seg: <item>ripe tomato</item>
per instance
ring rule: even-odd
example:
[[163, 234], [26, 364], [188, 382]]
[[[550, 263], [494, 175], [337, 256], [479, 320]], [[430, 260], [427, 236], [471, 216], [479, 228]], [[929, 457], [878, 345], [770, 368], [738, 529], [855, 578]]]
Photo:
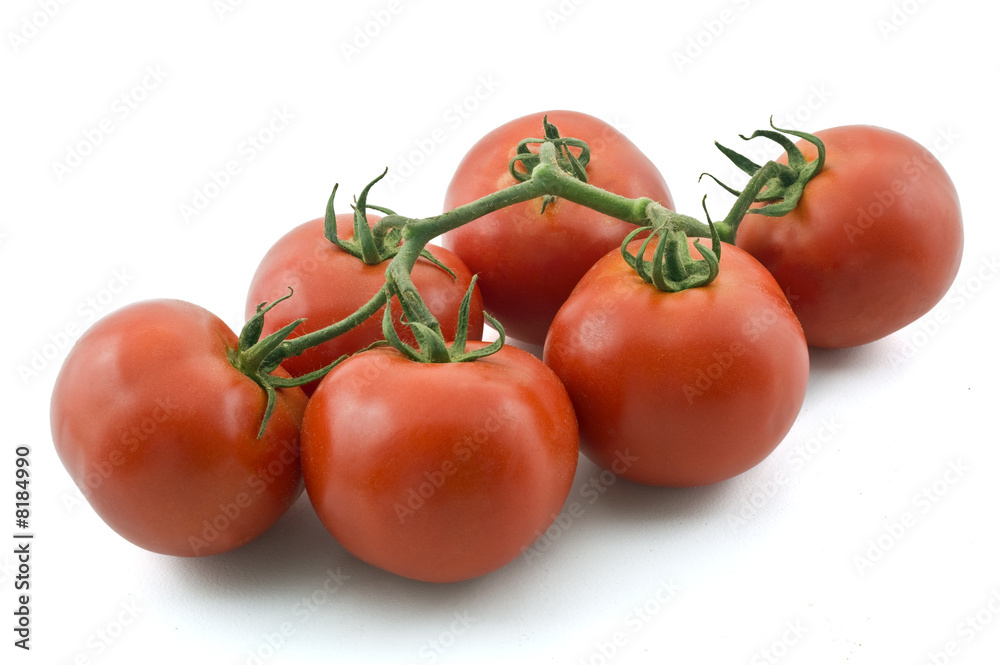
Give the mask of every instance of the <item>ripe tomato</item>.
[[[840, 348], [866, 344], [892, 333], [924, 315], [947, 293], [958, 271], [963, 249], [962, 219], [957, 191], [942, 165], [927, 149], [902, 134], [872, 126], [847, 126], [816, 132], [827, 148], [825, 166], [808, 184], [796, 209], [778, 220], [749, 214], [739, 226], [735, 243], [756, 257], [780, 283], [803, 327], [810, 346]], [[796, 144], [809, 160], [816, 158], [816, 147], [804, 140]]]
[[298, 433], [307, 398], [300, 388], [278, 389], [274, 412], [260, 440], [257, 436], [266, 405], [265, 390], [233, 366], [228, 355], [238, 345], [237, 335], [219, 318], [199, 306], [177, 300], [152, 300], [129, 305], [99, 320], [76, 342], [59, 372], [51, 401], [51, 428], [55, 447], [62, 463], [98, 515], [121, 536], [149, 551], [178, 556], [203, 556], [232, 550], [258, 537], [285, 513], [302, 491]]
[[[579, 421], [582, 451], [598, 465], [632, 481], [659, 486], [699, 486], [728, 479], [758, 464], [778, 445], [792, 425], [803, 403], [808, 377], [808, 352], [802, 330], [777, 284], [761, 265], [740, 249], [723, 244], [718, 277], [708, 285], [673, 293], [661, 292], [634, 273], [617, 250], [608, 254], [585, 275], [555, 318], [546, 341], [543, 358], [562, 380], [573, 402]], [[641, 243], [633, 241], [629, 246], [635, 254]], [[652, 245], [645, 256], [652, 259]]]
[[[310, 400], [303, 423], [303, 470], [308, 496], [327, 529], [348, 550], [364, 561], [399, 575], [425, 581], [444, 582], [468, 579], [496, 570], [519, 556], [556, 518], [570, 490], [578, 458], [578, 431], [571, 403], [556, 376], [533, 355], [507, 345], [491, 356], [468, 362], [426, 364], [410, 361], [392, 347], [380, 347], [352, 356], [326, 376]], [[469, 342], [467, 349], [482, 348], [482, 342]]]
[[[486, 309], [501, 322], [510, 338], [541, 345], [552, 319], [579, 279], [600, 257], [619, 245], [634, 226], [560, 198], [544, 207], [542, 198], [501, 209], [441, 236], [443, 245], [456, 253], [474, 273], [478, 273]], [[476, 143], [462, 160], [447, 189], [444, 206], [447, 211], [517, 183], [507, 168], [521, 139], [543, 137], [543, 116], [558, 128], [561, 137], [573, 137], [588, 142], [592, 155], [586, 170], [590, 184], [629, 198], [649, 197], [671, 208], [673, 204], [669, 190], [657, 168], [629, 139], [607, 123], [586, 114], [568, 111], [555, 111], [524, 116], [495, 129]]]
[[[383, 285], [388, 261], [375, 265], [368, 265], [330, 243], [324, 235], [324, 218], [318, 218], [294, 228], [276, 242], [264, 256], [252, 279], [246, 302], [246, 318], [251, 317], [260, 303], [273, 301], [287, 294], [290, 286], [294, 295], [265, 317], [264, 337], [300, 318], [307, 318], [288, 339], [323, 328], [349, 316], [370, 300]], [[424, 257], [420, 259], [413, 270], [412, 279], [431, 312], [438, 320], [447, 339], [454, 338], [457, 329], [459, 308], [473, 276], [459, 258], [448, 250], [428, 244], [431, 254], [455, 273], [456, 279]], [[382, 338], [382, 308], [365, 322], [344, 334], [284, 361], [282, 365], [294, 378], [322, 368], [343, 356], [360, 350]], [[477, 285], [470, 304], [469, 339], [481, 340], [484, 326], [482, 299]], [[404, 341], [413, 344], [415, 340], [408, 326], [399, 322], [403, 312], [395, 299], [392, 305], [396, 331]], [[339, 237], [346, 239], [353, 235], [353, 213], [337, 214]], [[315, 381], [302, 386], [307, 394], [312, 394], [319, 382]], [[369, 223], [374, 224], [380, 217], [368, 214]]]

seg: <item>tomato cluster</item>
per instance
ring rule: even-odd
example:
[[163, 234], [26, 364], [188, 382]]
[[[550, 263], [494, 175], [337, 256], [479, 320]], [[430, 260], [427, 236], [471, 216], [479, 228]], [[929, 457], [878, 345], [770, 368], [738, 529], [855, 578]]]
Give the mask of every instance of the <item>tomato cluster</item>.
[[[484, 136], [458, 166], [439, 217], [413, 221], [367, 203], [367, 187], [350, 214], [328, 214], [290, 230], [264, 255], [246, 293], [246, 324], [239, 335], [203, 307], [171, 299], [134, 303], [101, 319], [78, 340], [61, 369], [51, 399], [51, 429], [59, 457], [96, 512], [111, 528], [143, 549], [176, 556], [210, 556], [247, 544], [274, 524], [305, 490], [322, 523], [342, 546], [364, 561], [410, 579], [442, 582], [468, 579], [499, 569], [525, 551], [558, 515], [571, 488], [580, 451], [597, 465], [632, 482], [671, 487], [715, 484], [747, 471], [771, 453], [790, 430], [804, 401], [809, 376], [809, 346], [839, 348], [872, 342], [920, 318], [942, 298], [956, 276], [962, 253], [962, 220], [956, 189], [940, 164], [925, 148], [896, 132], [868, 126], [840, 127], [786, 142], [779, 130], [761, 132], [786, 146], [786, 158], [760, 167], [723, 148], [752, 178], [723, 223], [704, 225], [674, 212], [669, 189], [654, 164], [618, 130], [586, 114], [558, 111], [519, 118]], [[541, 348], [536, 354], [505, 344], [506, 335]], [[483, 342], [484, 320], [498, 330], [498, 341]]]

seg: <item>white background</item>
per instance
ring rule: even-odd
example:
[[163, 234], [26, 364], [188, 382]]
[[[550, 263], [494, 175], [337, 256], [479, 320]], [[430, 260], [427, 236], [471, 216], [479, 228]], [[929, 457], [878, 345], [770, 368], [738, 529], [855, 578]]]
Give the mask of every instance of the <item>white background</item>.
[[[1, 660], [36, 663], [321, 663], [540, 662], [567, 663], [994, 663], [1000, 653], [1000, 561], [996, 362], [998, 224], [995, 202], [1000, 9], [996, 3], [847, 0], [833, 4], [783, 0], [654, 3], [627, 0], [286, 2], [206, 0], [166, 3], [7, 0], [0, 11], [2, 116], [0, 232], [4, 454], [0, 461], [0, 531], [10, 546], [0, 547]], [[740, 147], [739, 135], [775, 122], [804, 130], [863, 122], [899, 130], [934, 150], [953, 177], [963, 202], [967, 250], [954, 289], [932, 315], [888, 338], [856, 350], [812, 353], [812, 377], [801, 418], [771, 458], [735, 480], [703, 489], [672, 491], [615, 483], [600, 494], [582, 493], [599, 472], [584, 459], [571, 496], [585, 511], [555, 531], [538, 556], [468, 583], [437, 586], [403, 580], [355, 561], [323, 530], [305, 498], [261, 540], [231, 554], [193, 561], [142, 552], [110, 531], [84, 503], [54, 454], [48, 427], [48, 396], [69, 343], [101, 313], [147, 298], [174, 297], [202, 304], [239, 328], [247, 283], [265, 248], [292, 226], [321, 215], [333, 182], [341, 183], [344, 203], [387, 165], [398, 178], [371, 199], [412, 216], [436, 214], [456, 162], [483, 133], [519, 115], [558, 107], [586, 111], [616, 124], [659, 165], [681, 210], [698, 216], [704, 193], [720, 219], [731, 201], [699, 173], [735, 177], [712, 141]], [[32, 651], [14, 649], [14, 447], [32, 449]], [[209, 186], [230, 161], [239, 168], [220, 188]], [[196, 216], [182, 214], [198, 193], [210, 195]]]

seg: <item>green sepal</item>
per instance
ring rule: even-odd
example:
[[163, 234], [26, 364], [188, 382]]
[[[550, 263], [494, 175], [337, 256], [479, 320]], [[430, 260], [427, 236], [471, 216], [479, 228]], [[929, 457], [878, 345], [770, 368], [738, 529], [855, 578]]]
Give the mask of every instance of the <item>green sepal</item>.
[[391, 300], [386, 305], [383, 316], [382, 327], [383, 336], [389, 345], [402, 353], [411, 360], [417, 362], [427, 362], [419, 350], [402, 341], [395, 329], [391, 311]]
[[277, 399], [277, 392], [274, 386], [267, 383], [262, 383], [258, 381], [265, 391], [266, 397], [266, 402], [265, 409], [257, 435], [257, 439], [262, 438], [276, 405]]
[[[324, 235], [332, 244], [368, 265], [377, 265], [393, 258], [398, 254], [403, 237], [402, 227], [382, 228], [378, 233], [368, 224], [367, 213], [368, 209], [375, 210], [388, 216], [398, 216], [392, 209], [368, 203], [368, 196], [372, 187], [387, 175], [389, 169], [385, 169], [382, 173], [366, 185], [354, 202], [353, 237], [348, 240], [343, 240], [338, 237], [334, 200], [339, 186], [335, 185], [327, 203], [324, 225]], [[453, 280], [457, 278], [453, 270], [439, 260], [425, 247], [419, 254], [434, 265], [449, 274]]]
[[381, 213], [386, 216], [391, 215], [397, 215], [394, 211], [386, 207], [376, 205], [366, 202], [366, 208], [374, 210]]
[[440, 269], [444, 271], [452, 277], [453, 281], [457, 281], [457, 276], [453, 270], [432, 254], [429, 250], [425, 248], [420, 253], [421, 257], [427, 260]]
[[741, 190], [736, 189], [724, 183], [712, 174], [708, 173], [701, 173], [698, 179], [699, 184], [703, 177], [707, 176], [713, 180], [721, 187], [734, 196], [739, 196]]
[[406, 321], [404, 315], [404, 323], [409, 327], [417, 341], [421, 353], [429, 362], [441, 362], [442, 359], [451, 357], [445, 340], [440, 334], [436, 334], [434, 330], [429, 326], [417, 321]]
[[345, 354], [326, 366], [298, 377], [284, 377], [276, 376], [268, 372], [258, 372], [253, 378], [265, 391], [267, 401], [259, 430], [257, 435], [258, 439], [262, 437], [276, 404], [277, 398], [277, 389], [285, 389], [299, 387], [308, 383], [321, 379], [334, 368], [348, 358], [350, 354]]
[[543, 129], [546, 139], [550, 141], [561, 138], [557, 127], [553, 123], [549, 122], [547, 114], [543, 118]]
[[277, 367], [282, 359], [275, 359], [272, 354], [291, 334], [298, 326], [305, 322], [306, 318], [301, 318], [290, 323], [261, 340], [245, 353], [252, 363], [259, 356], [261, 361], [256, 365], [258, 371], [268, 373]]
[[302, 375], [297, 377], [280, 377], [269, 374], [268, 383], [276, 388], [287, 388], [298, 387], [323, 378], [327, 374], [333, 369], [345, 360], [350, 357], [350, 354], [345, 354], [324, 367]]
[[277, 376], [272, 373], [286, 357], [281, 351], [282, 344], [306, 319], [300, 318], [261, 339], [265, 316], [275, 305], [293, 296], [293, 291], [289, 288], [289, 294], [271, 302], [258, 305], [256, 312], [243, 327], [240, 334], [237, 348], [229, 351], [229, 360], [233, 366], [256, 383], [265, 391], [266, 401], [264, 412], [256, 438], [262, 437], [275, 408], [277, 397], [277, 389], [298, 387], [316, 380], [320, 379], [349, 356], [344, 355], [326, 366], [298, 377], [285, 377]]
[[[530, 150], [529, 145], [537, 144], [550, 143], [555, 146], [558, 152], [557, 162], [562, 169], [577, 179], [583, 182], [588, 182], [586, 167], [589, 163], [591, 155], [589, 145], [582, 140], [570, 137], [561, 137], [557, 127], [544, 116], [543, 121], [543, 127], [545, 138], [529, 138], [521, 140], [516, 149], [516, 155], [508, 162], [508, 171], [512, 177], [521, 182], [525, 182], [531, 178], [531, 172], [541, 162], [539, 154]], [[580, 155], [573, 154], [571, 147], [580, 149]], [[521, 171], [516, 168], [518, 162], [524, 166], [525, 171]]]
[[753, 176], [761, 167], [756, 163], [737, 152], [724, 146], [716, 140], [715, 146], [725, 155], [742, 171], [749, 176]]
[[[764, 182], [759, 185], [754, 201], [768, 204], [761, 207], [749, 209], [749, 213], [773, 217], [780, 217], [795, 209], [809, 181], [821, 171], [825, 163], [825, 146], [817, 136], [806, 132], [775, 127], [772, 117], [770, 122], [771, 130], [757, 130], [749, 136], [740, 135], [741, 139], [748, 141], [760, 137], [768, 138], [783, 148], [787, 156], [787, 165], [770, 162], [772, 175]], [[752, 177], [758, 174], [763, 168], [739, 153], [716, 142], [717, 148], [742, 171]], [[786, 135], [794, 136], [812, 143], [817, 148], [817, 158], [811, 161], [807, 161], [800, 149]], [[737, 193], [732, 188], [722, 185], [731, 193]], [[722, 184], [718, 179], [713, 177], [717, 183]]]
[[336, 246], [344, 249], [342, 242], [339, 238], [334, 203], [335, 197], [340, 183], [334, 185], [332, 192], [327, 202], [324, 221], [324, 234], [327, 240]]
[[378, 182], [388, 174], [388, 167], [381, 174], [365, 186], [357, 198], [354, 205], [354, 235], [352, 243], [357, 249], [357, 256], [368, 265], [377, 265], [394, 254], [393, 249], [381, 246], [376, 241], [367, 219], [367, 199], [370, 189]]
[[498, 338], [488, 345], [479, 349], [471, 351], [464, 351], [460, 354], [453, 354], [453, 362], [467, 362], [490, 356], [500, 351], [505, 344], [506, 336], [504, 328], [500, 322], [484, 310], [483, 315], [487, 323], [496, 330], [498, 334]]
[[239, 351], [245, 351], [258, 342], [264, 326], [264, 315], [277, 304], [291, 297], [295, 291], [289, 286], [289, 294], [269, 303], [261, 303], [257, 306], [255, 314], [250, 318], [244, 326], [239, 337], [238, 348]]
[[[672, 226], [667, 216], [665, 223], [658, 223], [638, 228], [626, 236], [620, 249], [623, 258], [639, 277], [661, 291], [673, 293], [709, 285], [718, 275], [722, 244], [718, 231], [709, 217], [708, 222], [713, 246], [709, 248], [696, 241], [694, 246], [701, 256], [701, 260], [694, 259], [690, 256], [687, 237], [684, 232]], [[634, 256], [628, 249], [629, 244], [639, 233], [650, 231]], [[655, 238], [656, 243], [651, 261], [645, 258], [646, 251]]]
[[[413, 289], [400, 294], [397, 289], [393, 288], [405, 312], [400, 321], [412, 330], [417, 342], [416, 348], [402, 341], [393, 325], [393, 320], [388, 304], [383, 317], [383, 335], [387, 343], [415, 362], [430, 363], [465, 362], [492, 355], [503, 347], [506, 337], [502, 325], [485, 311], [484, 317], [499, 333], [498, 339], [486, 346], [470, 351], [466, 349], [468, 338], [468, 327], [471, 314], [471, 299], [475, 289], [478, 276], [474, 275], [460, 305], [458, 323], [455, 338], [449, 348], [436, 320], [430, 315], [417, 292]], [[421, 316], [427, 320], [428, 316], [434, 325], [429, 325], [418, 320]]]
[[478, 277], [478, 273], [472, 276], [469, 288], [464, 295], [460, 305], [455, 338], [452, 345], [449, 350], [450, 354], [457, 352], [461, 353], [465, 351], [468, 338], [468, 330], [471, 314], [471, 300]]
[[289, 294], [269, 303], [261, 303], [241, 331], [236, 349], [231, 349], [228, 354], [230, 363], [238, 370], [256, 383], [265, 390], [266, 404], [261, 424], [258, 431], [257, 438], [261, 437], [273, 412], [277, 396], [274, 385], [274, 377], [269, 373], [279, 364], [268, 359], [278, 347], [305, 319], [298, 319], [260, 340], [265, 316], [275, 305], [293, 296], [293, 290], [289, 287]]

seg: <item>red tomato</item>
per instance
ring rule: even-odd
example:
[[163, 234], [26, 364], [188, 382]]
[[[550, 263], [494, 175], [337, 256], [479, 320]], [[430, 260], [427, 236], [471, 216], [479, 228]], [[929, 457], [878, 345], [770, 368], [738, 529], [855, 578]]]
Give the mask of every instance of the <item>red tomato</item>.
[[[252, 280], [246, 302], [246, 318], [251, 318], [260, 303], [273, 301], [288, 294], [289, 286], [295, 291], [292, 297], [272, 310], [265, 319], [263, 337], [300, 318], [307, 318], [288, 339], [320, 329], [345, 318], [359, 309], [383, 286], [388, 261], [370, 266], [333, 245], [324, 237], [324, 218], [319, 218], [298, 226], [279, 239], [264, 256]], [[457, 279], [422, 257], [415, 266], [411, 278], [432, 313], [438, 319], [446, 340], [455, 338], [461, 302], [471, 283], [472, 275], [459, 258], [449, 251], [431, 244], [426, 249], [455, 273]], [[282, 365], [291, 375], [297, 377], [322, 368], [346, 354], [354, 353], [382, 338], [382, 310], [357, 327], [338, 337], [285, 360]], [[477, 285], [470, 306], [469, 339], [481, 340], [484, 326], [482, 299]], [[392, 305], [396, 331], [403, 341], [414, 344], [415, 340], [409, 327], [401, 323], [402, 309], [395, 299]], [[353, 213], [337, 214], [339, 237], [346, 239], [353, 235]], [[302, 386], [307, 394], [312, 394], [319, 382], [315, 381]], [[369, 223], [374, 224], [380, 217], [368, 215]]]
[[[601, 257], [619, 244], [636, 227], [560, 198], [542, 210], [543, 198], [501, 209], [441, 236], [443, 245], [454, 251], [479, 278], [486, 310], [499, 319], [510, 337], [533, 344], [542, 344], [553, 317], [583, 274]], [[587, 169], [588, 183], [628, 198], [649, 197], [671, 208], [673, 204], [668, 188], [657, 168], [634, 144], [612, 126], [589, 115], [568, 111], [555, 111], [522, 117], [493, 130], [474, 145], [460, 164], [448, 188], [443, 209], [447, 211], [517, 183], [507, 169], [521, 139], [544, 137], [543, 116], [558, 128], [561, 137], [572, 137], [588, 142], [592, 155]]]
[[[770, 453], [790, 429], [802, 405], [807, 384], [809, 360], [804, 335], [778, 285], [761, 265], [740, 249], [723, 244], [718, 277], [709, 285], [674, 293], [663, 293], [644, 281], [626, 264], [618, 251], [611, 252], [586, 274], [555, 318], [544, 347], [544, 360], [562, 380], [573, 402], [579, 421], [582, 451], [596, 464], [632, 481], [659, 486], [698, 486], [725, 480], [752, 468]], [[646, 257], [652, 259], [653, 246], [648, 247]], [[634, 254], [641, 243], [630, 243]]]
[[[498, 352], [477, 361], [427, 364], [410, 361], [392, 347], [381, 347], [352, 356], [327, 375], [311, 399], [303, 422], [303, 472], [309, 497], [326, 528], [348, 550], [364, 561], [399, 575], [425, 581], [444, 582], [468, 579], [496, 570], [517, 557], [554, 521], [570, 490], [578, 458], [578, 431], [571, 403], [555, 375], [534, 356], [507, 345]], [[484, 343], [470, 342], [467, 349], [481, 348]]]
[[[925, 314], [947, 293], [958, 271], [963, 249], [962, 217], [956, 189], [942, 166], [928, 150], [902, 134], [872, 126], [847, 126], [816, 132], [827, 148], [825, 166], [809, 184], [796, 208], [780, 220], [748, 214], [737, 231], [736, 244], [756, 257], [780, 283], [803, 327], [810, 346], [840, 348], [865, 344], [891, 334]], [[805, 140], [796, 144], [810, 161], [816, 157], [816, 148]]]
[[51, 426], [54, 444], [62, 463], [98, 515], [121, 536], [149, 551], [178, 556], [203, 556], [232, 550], [254, 539], [276, 522], [300, 495], [303, 486], [299, 456], [299, 429], [307, 398], [299, 388], [279, 389], [273, 414], [261, 439], [256, 439], [266, 404], [265, 390], [231, 364], [228, 353], [237, 348], [238, 337], [222, 320], [201, 307], [177, 300], [152, 300], [129, 305], [99, 320], [75, 343], [58, 375], [51, 401]]

